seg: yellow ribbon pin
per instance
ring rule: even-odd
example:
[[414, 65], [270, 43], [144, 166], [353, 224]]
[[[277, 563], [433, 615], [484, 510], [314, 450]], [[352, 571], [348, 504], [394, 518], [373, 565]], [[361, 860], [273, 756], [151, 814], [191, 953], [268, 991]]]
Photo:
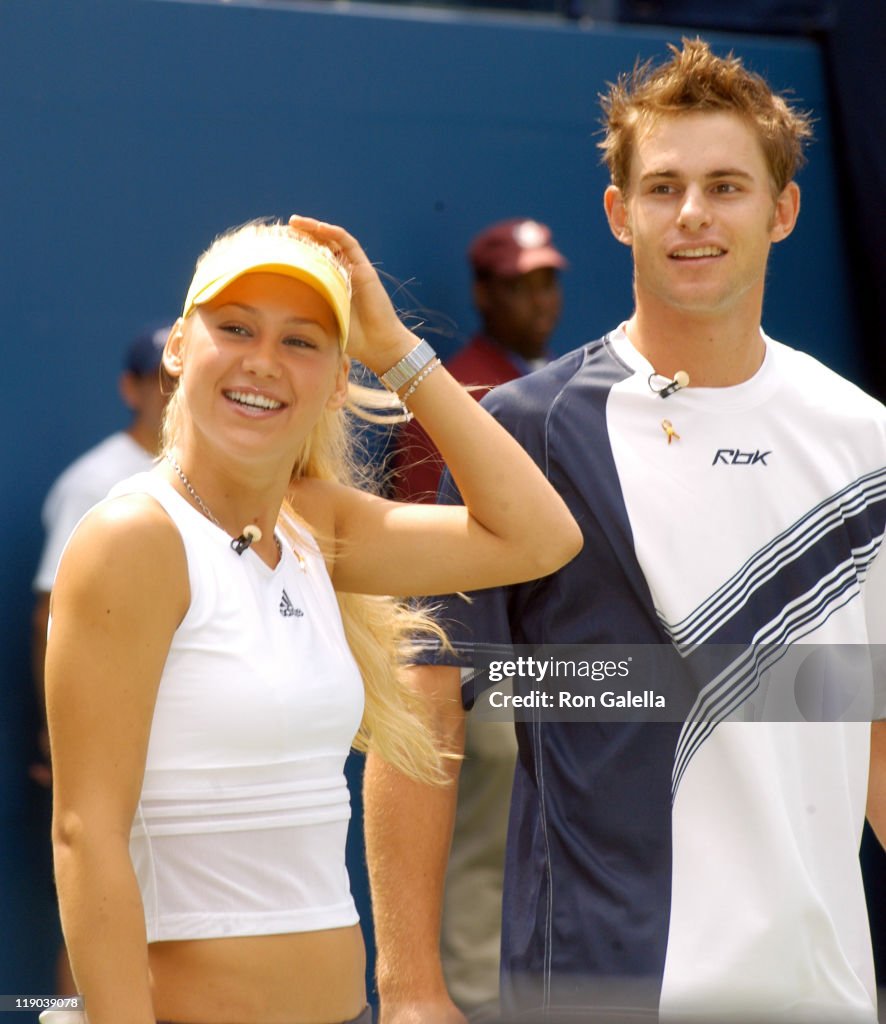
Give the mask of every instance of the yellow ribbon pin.
[[669, 446], [674, 439], [679, 440], [680, 436], [674, 428], [671, 422], [667, 419], [663, 419], [661, 425], [667, 436], [667, 441]]

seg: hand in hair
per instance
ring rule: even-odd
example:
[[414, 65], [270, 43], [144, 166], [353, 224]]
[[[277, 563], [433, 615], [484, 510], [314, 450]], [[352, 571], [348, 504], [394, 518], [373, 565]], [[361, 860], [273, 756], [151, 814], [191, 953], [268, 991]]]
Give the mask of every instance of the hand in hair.
[[342, 227], [298, 215], [292, 215], [288, 222], [292, 229], [312, 237], [340, 256], [350, 269], [352, 290], [351, 317], [347, 354], [378, 373], [385, 372], [417, 344], [418, 340], [402, 323], [376, 271], [357, 240]]

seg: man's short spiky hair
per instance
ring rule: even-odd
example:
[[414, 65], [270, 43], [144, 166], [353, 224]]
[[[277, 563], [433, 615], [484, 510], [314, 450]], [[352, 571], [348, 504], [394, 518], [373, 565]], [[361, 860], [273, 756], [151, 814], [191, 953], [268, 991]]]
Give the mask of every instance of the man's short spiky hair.
[[599, 142], [614, 185], [626, 193], [629, 181], [631, 157], [638, 133], [661, 117], [696, 112], [733, 112], [744, 118], [758, 134], [776, 194], [780, 194], [804, 162], [803, 147], [813, 134], [809, 114], [794, 109], [780, 96], [775, 94], [762, 77], [747, 70], [739, 59], [730, 54], [725, 58], [716, 56], [702, 39], [682, 39], [682, 50], [669, 43], [672, 59], [655, 68], [651, 61], [636, 64], [632, 72], [620, 76], [600, 98], [604, 113], [604, 140]]

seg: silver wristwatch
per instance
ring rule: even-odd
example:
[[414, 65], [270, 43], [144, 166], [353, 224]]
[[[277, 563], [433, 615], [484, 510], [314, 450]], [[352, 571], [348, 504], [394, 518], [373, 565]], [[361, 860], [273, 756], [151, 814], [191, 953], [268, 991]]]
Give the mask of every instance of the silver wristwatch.
[[427, 341], [421, 340], [416, 347], [383, 374], [379, 375], [379, 379], [386, 389], [393, 392], [397, 391], [430, 363], [436, 356], [435, 351]]

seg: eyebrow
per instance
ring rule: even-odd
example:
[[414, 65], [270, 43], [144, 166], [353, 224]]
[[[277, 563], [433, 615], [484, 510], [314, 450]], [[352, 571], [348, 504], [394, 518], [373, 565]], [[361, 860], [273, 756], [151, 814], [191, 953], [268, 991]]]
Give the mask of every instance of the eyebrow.
[[[727, 168], [716, 169], [709, 172], [703, 176], [707, 179], [711, 179], [729, 177], [736, 177], [748, 180], [753, 180], [753, 175], [739, 168]], [[641, 175], [641, 182], [652, 179], [661, 178], [676, 179], [684, 176], [681, 172], [667, 168], [650, 171]]]
[[[260, 315], [260, 309], [241, 302], [229, 302], [218, 308], [223, 311], [226, 308], [234, 308], [242, 310], [253, 315]], [[296, 325], [308, 325], [323, 326], [318, 320], [307, 317], [292, 316], [285, 319], [284, 323]]]

